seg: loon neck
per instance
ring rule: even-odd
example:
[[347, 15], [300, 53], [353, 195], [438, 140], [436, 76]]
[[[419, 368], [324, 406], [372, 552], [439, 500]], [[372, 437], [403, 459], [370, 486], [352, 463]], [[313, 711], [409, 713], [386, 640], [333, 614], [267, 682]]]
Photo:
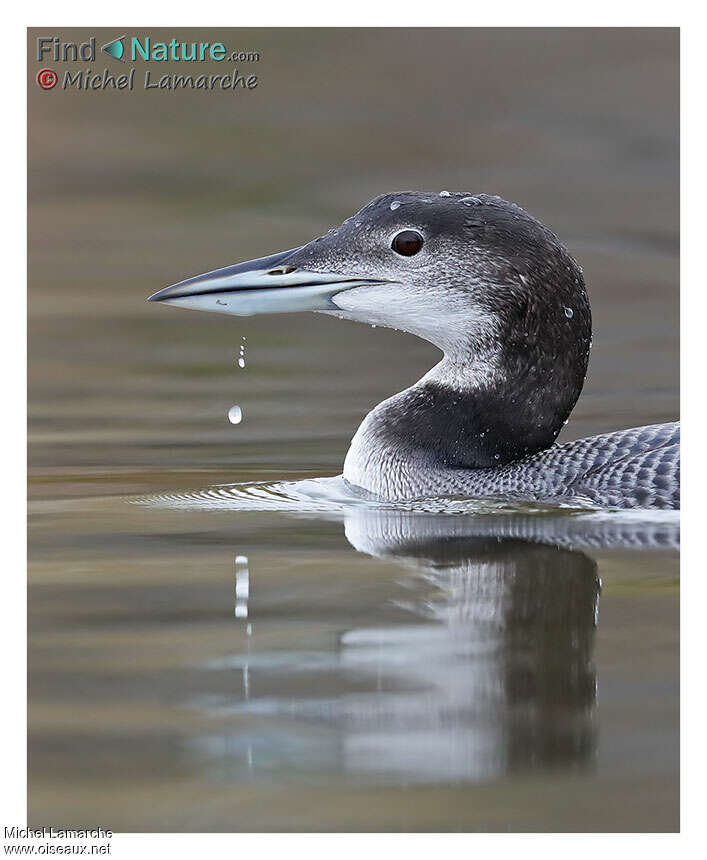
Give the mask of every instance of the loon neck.
[[549, 447], [555, 440], [575, 402], [576, 394], [568, 399], [565, 391], [557, 391], [557, 377], [540, 366], [525, 366], [515, 372], [490, 356], [474, 359], [457, 357], [445, 358], [414, 385], [379, 404], [363, 421], [352, 442], [345, 464], [344, 478], [375, 493], [390, 480], [400, 481], [402, 473], [451, 469], [497, 468]]
[[491, 352], [481, 354], [478, 350], [473, 352], [469, 349], [452, 352], [445, 352], [444, 358], [434, 366], [416, 383], [408, 391], [427, 384], [450, 390], [450, 394], [472, 394], [478, 391], [502, 388], [506, 383], [506, 374], [503, 368], [498, 354]]
[[379, 429], [384, 436], [404, 436], [430, 465], [472, 469], [498, 467], [549, 447], [554, 441], [570, 411], [561, 403], [553, 402], [551, 391], [552, 375], [542, 380], [540, 368], [528, 367], [521, 373], [512, 374], [493, 358], [465, 359], [446, 357], [413, 386], [381, 404], [383, 420]]

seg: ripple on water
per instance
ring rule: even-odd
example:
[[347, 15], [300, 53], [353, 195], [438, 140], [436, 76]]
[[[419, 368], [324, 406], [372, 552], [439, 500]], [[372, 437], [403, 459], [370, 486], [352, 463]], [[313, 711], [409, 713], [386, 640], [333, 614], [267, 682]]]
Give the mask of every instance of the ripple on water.
[[216, 485], [192, 491], [154, 495], [137, 500], [139, 504], [173, 508], [262, 511], [266, 510], [297, 513], [342, 513], [350, 509], [391, 510], [410, 512], [451, 514], [485, 514], [517, 512], [527, 513], [540, 510], [558, 511], [557, 507], [547, 508], [534, 503], [510, 502], [494, 500], [448, 497], [396, 502], [381, 501], [354, 490], [341, 476], [288, 482], [253, 482]]
[[645, 548], [678, 548], [680, 530], [679, 511], [627, 510], [600, 510], [576, 501], [574, 506], [503, 500], [445, 497], [403, 502], [384, 502], [357, 492], [341, 476], [288, 482], [255, 482], [216, 485], [196, 490], [147, 496], [131, 500], [136, 504], [173, 510], [266, 511], [303, 515], [315, 515], [319, 518], [341, 520], [345, 523], [347, 538], [360, 550], [377, 554], [368, 544], [379, 532], [402, 531], [418, 537], [427, 530], [435, 534], [511, 537], [566, 546]]

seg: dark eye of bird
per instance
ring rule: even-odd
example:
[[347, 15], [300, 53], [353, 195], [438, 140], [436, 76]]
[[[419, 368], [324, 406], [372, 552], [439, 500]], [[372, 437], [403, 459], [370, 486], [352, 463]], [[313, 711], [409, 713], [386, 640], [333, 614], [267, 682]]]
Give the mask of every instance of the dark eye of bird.
[[405, 256], [412, 256], [418, 253], [421, 249], [423, 245], [423, 238], [421, 234], [414, 230], [403, 230], [393, 238], [391, 246], [398, 254]]

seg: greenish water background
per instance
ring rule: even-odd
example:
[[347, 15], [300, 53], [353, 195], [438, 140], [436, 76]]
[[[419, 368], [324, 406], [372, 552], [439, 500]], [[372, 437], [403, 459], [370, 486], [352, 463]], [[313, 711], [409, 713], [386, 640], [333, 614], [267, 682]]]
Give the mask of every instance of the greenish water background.
[[[462, 606], [452, 580], [420, 579], [422, 549], [406, 560], [356, 553], [338, 519], [296, 518], [283, 513], [171, 510], [130, 506], [127, 496], [194, 489], [216, 483], [337, 475], [357, 423], [376, 402], [416, 380], [436, 360], [436, 349], [413, 337], [312, 315], [233, 319], [146, 305], [145, 296], [190, 274], [299, 244], [335, 225], [379, 192], [409, 188], [487, 191], [521, 203], [558, 233], [583, 265], [595, 321], [594, 347], [586, 387], [562, 439], [678, 416], [678, 36], [676, 30], [322, 30], [185, 31], [184, 37], [260, 52], [258, 88], [248, 93], [29, 91], [30, 755], [30, 826], [106, 826], [118, 830], [675, 830], [678, 824], [678, 561], [671, 551], [591, 550], [602, 585], [596, 634], [577, 616], [587, 649], [552, 673], [537, 659], [532, 676], [556, 693], [572, 666], [595, 678], [598, 695], [572, 700], [570, 726], [581, 725], [582, 744], [560, 744], [572, 731], [550, 731], [542, 744], [521, 732], [515, 680], [499, 700], [479, 694], [492, 664], [468, 654], [443, 683], [431, 684], [437, 663], [413, 679], [390, 668], [402, 654], [424, 664], [430, 653], [403, 636], [436, 589], [450, 608]], [[404, 639], [382, 648], [375, 677], [351, 669], [346, 656], [359, 630], [397, 631]], [[249, 558], [249, 619], [233, 618], [234, 559]], [[395, 708], [411, 684], [430, 725], [401, 726]], [[493, 742], [472, 713], [447, 701], [454, 689], [484, 703], [481, 722], [507, 726]], [[451, 766], [454, 751], [475, 749], [504, 749], [485, 770]], [[505, 642], [514, 667], [528, 660], [529, 641], [546, 640], [534, 626]], [[365, 712], [386, 749], [403, 750], [385, 769], [380, 751], [360, 726]], [[542, 695], [523, 686], [525, 707], [545, 715], [539, 726], [563, 723], [541, 708]], [[524, 569], [513, 547], [495, 563], [516, 583]], [[297, 670], [313, 655], [338, 662], [323, 674]], [[551, 551], [542, 563], [561, 577], [568, 559]], [[286, 669], [267, 660], [282, 652], [302, 656]], [[230, 425], [225, 414], [234, 402], [244, 409], [243, 423]], [[554, 589], [523, 590], [525, 602], [540, 593], [552, 604]], [[39, 68], [29, 30], [30, 82]], [[82, 40], [94, 32], [64, 30], [61, 38]], [[236, 364], [243, 335], [247, 345], [245, 371]], [[253, 657], [245, 698], [243, 656]], [[441, 564], [451, 578], [461, 572], [458, 560]], [[208, 669], [228, 656], [236, 669]], [[428, 745], [434, 719], [441, 747]], [[95, 31], [98, 44], [119, 34]], [[477, 545], [462, 554], [479, 562]], [[392, 707], [376, 704], [387, 689]], [[482, 641], [499, 645], [498, 629]]]

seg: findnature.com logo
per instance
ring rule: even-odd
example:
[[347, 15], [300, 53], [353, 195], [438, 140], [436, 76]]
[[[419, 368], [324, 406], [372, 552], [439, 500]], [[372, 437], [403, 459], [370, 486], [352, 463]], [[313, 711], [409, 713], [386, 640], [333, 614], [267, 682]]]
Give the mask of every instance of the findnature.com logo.
[[[261, 59], [259, 51], [229, 51], [222, 42], [209, 42], [183, 41], [173, 38], [169, 42], [155, 41], [148, 36], [139, 36], [128, 37], [123, 35], [101, 46], [100, 51], [121, 62], [257, 62]], [[96, 40], [94, 36], [82, 43], [64, 42], [58, 37], [37, 37], [37, 61], [70, 62], [96, 62]]]
[[[231, 51], [221, 42], [185, 41], [174, 38], [168, 41], [158, 41], [149, 36], [131, 36], [123, 35], [100, 46], [100, 52], [121, 63], [251, 63], [260, 61], [260, 51]], [[145, 69], [143, 89], [150, 90], [196, 89], [201, 90], [254, 90], [258, 85], [258, 76], [254, 74], [241, 74], [236, 66], [228, 74], [167, 74], [155, 78]], [[112, 72], [107, 67], [102, 73], [91, 69], [65, 70], [61, 78], [61, 88], [83, 91], [114, 89], [131, 91], [135, 89], [135, 65], [121, 74]], [[95, 36], [81, 43], [62, 40], [58, 37], [37, 37], [37, 62], [72, 63], [91, 63], [96, 60], [97, 48]], [[45, 90], [53, 89], [60, 81], [59, 75], [52, 68], [43, 68], [38, 72], [36, 80], [39, 87]]]

